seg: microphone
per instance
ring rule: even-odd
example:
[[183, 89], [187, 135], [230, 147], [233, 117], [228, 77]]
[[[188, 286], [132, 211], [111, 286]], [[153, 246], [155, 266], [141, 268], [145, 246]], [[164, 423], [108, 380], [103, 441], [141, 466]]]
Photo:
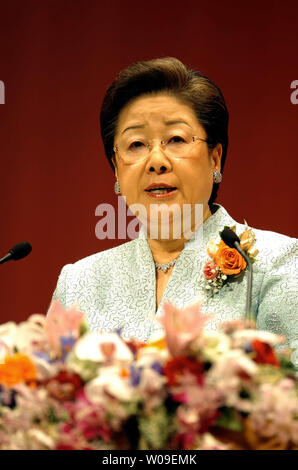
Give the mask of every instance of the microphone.
[[245, 315], [246, 319], [255, 321], [254, 315], [253, 315], [251, 306], [252, 304], [252, 281], [253, 275], [252, 264], [249, 258], [240, 245], [240, 240], [236, 233], [228, 227], [225, 227], [223, 231], [219, 233], [221, 237], [225, 244], [229, 246], [230, 248], [234, 248], [242, 255], [246, 262], [248, 267], [248, 282], [247, 287], [246, 308]]
[[23, 258], [28, 255], [31, 251], [32, 250], [32, 246], [27, 242], [21, 242], [10, 249], [8, 254], [6, 255], [1, 259], [0, 260], [0, 264], [2, 264], [13, 259], [14, 260], [18, 260]]

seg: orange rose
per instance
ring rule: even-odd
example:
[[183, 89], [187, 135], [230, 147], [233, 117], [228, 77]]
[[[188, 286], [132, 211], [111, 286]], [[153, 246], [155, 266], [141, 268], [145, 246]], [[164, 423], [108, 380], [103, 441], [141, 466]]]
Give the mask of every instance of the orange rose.
[[216, 254], [215, 261], [220, 268], [223, 273], [227, 275], [234, 275], [238, 274], [243, 271], [246, 267], [246, 262], [240, 253], [236, 249], [228, 247], [225, 243], [221, 240]]

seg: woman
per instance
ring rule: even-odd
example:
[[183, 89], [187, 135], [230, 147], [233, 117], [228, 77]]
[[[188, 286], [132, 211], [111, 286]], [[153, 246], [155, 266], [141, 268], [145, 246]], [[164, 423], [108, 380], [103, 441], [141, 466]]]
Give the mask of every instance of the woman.
[[[162, 313], [165, 299], [181, 309], [199, 298], [203, 301], [202, 311], [215, 314], [206, 324], [206, 329], [216, 329], [221, 322], [244, 317], [247, 288], [247, 269], [243, 258], [217, 240], [218, 232], [228, 225], [242, 237], [242, 245], [253, 260], [257, 259], [253, 266], [254, 276], [252, 295], [252, 308], [259, 329], [267, 330], [286, 336], [286, 346], [295, 348], [298, 344], [296, 313], [297, 283], [297, 240], [277, 233], [258, 230], [248, 230], [246, 226], [235, 222], [223, 207], [215, 203], [228, 149], [228, 111], [221, 91], [210, 79], [188, 68], [177, 59], [168, 57], [149, 61], [138, 62], [123, 70], [106, 92], [101, 111], [101, 129], [106, 155], [116, 175], [115, 192], [122, 195], [143, 224], [137, 239], [91, 256], [63, 268], [53, 297], [69, 308], [76, 302], [85, 313], [91, 329], [107, 331], [120, 329], [124, 338], [135, 337], [145, 342], [162, 327], [156, 320]], [[165, 211], [169, 207], [169, 237], [163, 237], [161, 216], [153, 217], [150, 211], [154, 203], [158, 208], [162, 202]], [[180, 227], [188, 223], [188, 229], [174, 236], [180, 214]], [[195, 218], [197, 206], [201, 208], [202, 220]], [[184, 207], [192, 208], [186, 216], [183, 212]], [[151, 227], [158, 229], [152, 237]]]

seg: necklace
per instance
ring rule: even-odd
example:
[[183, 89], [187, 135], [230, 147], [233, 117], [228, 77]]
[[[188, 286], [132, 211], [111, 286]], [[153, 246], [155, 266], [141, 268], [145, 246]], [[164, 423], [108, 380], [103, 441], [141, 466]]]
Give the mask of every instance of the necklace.
[[163, 264], [155, 262], [155, 265], [156, 269], [161, 270], [165, 273], [166, 273], [171, 266], [174, 266], [178, 258], [177, 256], [177, 258], [173, 260], [166, 264]]

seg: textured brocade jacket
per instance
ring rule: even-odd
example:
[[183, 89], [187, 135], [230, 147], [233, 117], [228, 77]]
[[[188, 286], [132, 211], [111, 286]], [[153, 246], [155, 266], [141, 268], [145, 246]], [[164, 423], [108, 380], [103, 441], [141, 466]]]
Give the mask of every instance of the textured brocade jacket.
[[[236, 280], [229, 280], [213, 297], [203, 296], [204, 290], [202, 283], [204, 279], [203, 269], [208, 257], [206, 247], [211, 237], [216, 238], [225, 225], [231, 226], [235, 225], [238, 236], [245, 230], [245, 226], [234, 221], [222, 206], [214, 204], [212, 210], [212, 216], [207, 219], [196, 234], [186, 243], [173, 269], [159, 306], [156, 312], [156, 275], [154, 261], [143, 227], [141, 227], [138, 238], [113, 248], [100, 252], [68, 265], [62, 269], [53, 298], [59, 300], [67, 309], [76, 303], [84, 313], [91, 330], [111, 331], [122, 327], [122, 336], [126, 339], [134, 337], [144, 342], [148, 341], [149, 337], [162, 329], [156, 318], [162, 315], [164, 301], [166, 300], [181, 308], [199, 299], [203, 300], [202, 311], [214, 315], [205, 325], [206, 330], [216, 330], [220, 323], [244, 317], [247, 287], [247, 272]], [[253, 265], [252, 307], [257, 321], [257, 328], [286, 336], [286, 346], [296, 349], [291, 358], [298, 367], [298, 318], [297, 309], [298, 287], [298, 240], [273, 232], [253, 229], [256, 237], [255, 247], [259, 250], [257, 261]]]

